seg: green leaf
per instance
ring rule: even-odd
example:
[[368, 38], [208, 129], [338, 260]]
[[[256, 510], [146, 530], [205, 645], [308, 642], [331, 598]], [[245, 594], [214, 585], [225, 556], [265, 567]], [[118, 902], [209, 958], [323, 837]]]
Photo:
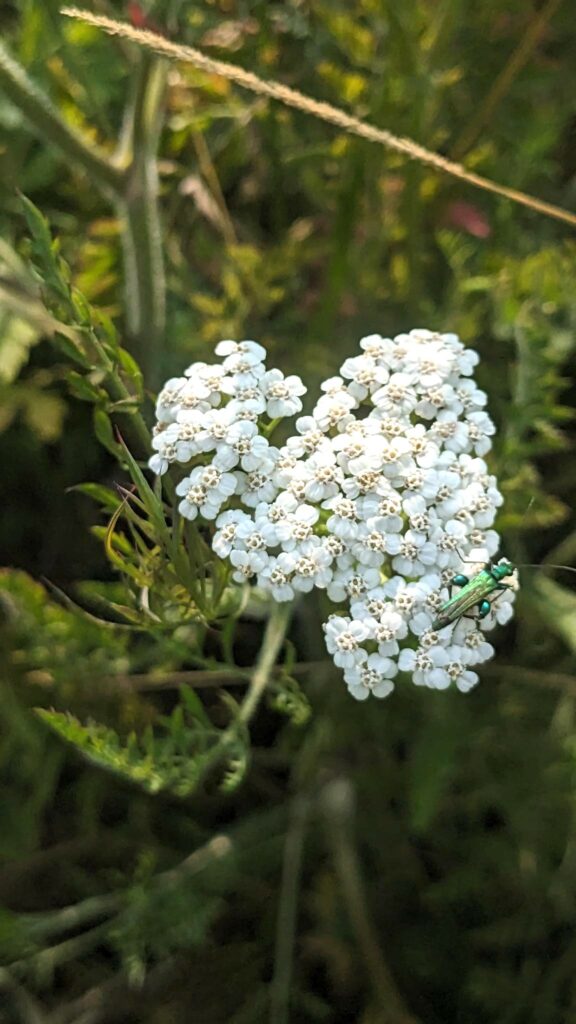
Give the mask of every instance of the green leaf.
[[69, 336], [60, 331], [55, 331], [52, 336], [52, 341], [56, 348], [64, 355], [72, 361], [87, 369], [91, 368], [91, 362], [76, 342]]
[[35, 250], [46, 262], [53, 262], [52, 245], [52, 238], [47, 218], [41, 212], [30, 199], [21, 193], [20, 199], [28, 228], [35, 244]]
[[99, 724], [91, 722], [84, 725], [71, 715], [39, 708], [35, 712], [41, 720], [63, 739], [77, 748], [80, 753], [96, 764], [138, 783], [150, 792], [156, 792], [162, 788], [162, 779], [150, 758], [145, 756], [139, 757], [135, 749], [135, 737], [130, 735], [124, 745], [117, 734], [111, 729]]
[[31, 955], [38, 950], [33, 935], [33, 928], [23, 915], [17, 915], [6, 909], [0, 907], [0, 961], [10, 962]]
[[121, 496], [115, 491], [100, 484], [88, 482], [73, 486], [68, 489], [71, 492], [77, 492], [85, 495], [96, 502], [107, 511], [114, 512], [122, 502]]
[[183, 725], [181, 708], [177, 708], [167, 723], [168, 729], [157, 735], [149, 728], [140, 738], [133, 731], [123, 740], [114, 730], [92, 721], [83, 724], [72, 715], [44, 709], [36, 709], [37, 716], [61, 738], [72, 745], [91, 762], [140, 786], [151, 794], [167, 789], [176, 795], [185, 796], [192, 792], [201, 777], [206, 755], [206, 740], [215, 739], [215, 731], [199, 730], [198, 723], [193, 727]]
[[78, 373], [73, 371], [69, 371], [66, 378], [69, 389], [73, 396], [83, 401], [94, 403], [100, 401], [103, 395], [102, 389], [92, 383], [87, 376]]
[[127, 463], [130, 474], [137, 487], [139, 496], [147, 513], [158, 531], [158, 536], [162, 538], [168, 546], [171, 542], [170, 532], [167, 527], [161, 502], [148, 482], [138, 464], [123, 441], [121, 447], [123, 458]]
[[280, 713], [285, 715], [297, 726], [302, 726], [309, 720], [311, 713], [311, 708], [308, 700], [297, 681], [287, 672], [271, 679], [267, 689], [268, 701], [271, 707]]
[[48, 288], [69, 306], [71, 301], [69, 282], [69, 271], [65, 264], [58, 255], [58, 242], [52, 240], [48, 221], [35, 205], [27, 197], [20, 195], [24, 214], [32, 239], [32, 246], [33, 252], [39, 264], [42, 279]]
[[136, 397], [141, 400], [143, 394], [143, 376], [140, 367], [136, 361], [126, 349], [119, 347], [117, 355], [122, 369], [133, 386]]
[[113, 424], [108, 414], [101, 408], [94, 409], [94, 427], [96, 436], [102, 445], [118, 459], [123, 460], [123, 451], [121, 446], [116, 439]]
[[220, 782], [220, 788], [222, 792], [229, 793], [233, 792], [241, 783], [245, 777], [249, 762], [249, 749], [246, 743], [239, 739], [232, 748], [227, 751], [226, 765], [223, 776]]
[[201, 723], [207, 727], [212, 726], [202, 703], [197, 693], [189, 687], [184, 686], [179, 690], [180, 699], [183, 709], [187, 710], [192, 718], [198, 718]]

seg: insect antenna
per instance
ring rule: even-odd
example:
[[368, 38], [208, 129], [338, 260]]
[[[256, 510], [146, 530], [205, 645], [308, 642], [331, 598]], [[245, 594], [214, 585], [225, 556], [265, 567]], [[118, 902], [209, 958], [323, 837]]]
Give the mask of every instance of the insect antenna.
[[483, 559], [472, 559], [464, 557], [460, 549], [456, 548], [455, 550], [463, 563], [468, 564], [475, 565], [482, 564]]
[[576, 574], [576, 568], [571, 566], [549, 563], [542, 563], [538, 564], [528, 563], [517, 564], [516, 568], [526, 568], [530, 567], [543, 570], [550, 569], [556, 569], [568, 571]]

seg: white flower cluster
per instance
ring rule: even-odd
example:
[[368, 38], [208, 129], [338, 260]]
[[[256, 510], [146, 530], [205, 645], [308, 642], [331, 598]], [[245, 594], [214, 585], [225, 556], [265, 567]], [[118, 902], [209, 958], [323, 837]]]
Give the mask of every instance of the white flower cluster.
[[217, 345], [215, 353], [223, 358], [222, 365], [210, 365], [200, 362], [192, 364], [182, 377], [169, 379], [158, 397], [156, 409], [157, 422], [152, 443], [156, 453], [149, 461], [150, 468], [159, 475], [165, 473], [173, 462], [188, 465], [193, 461], [196, 465], [177, 485], [176, 492], [181, 499], [179, 512], [191, 521], [200, 515], [207, 520], [214, 520], [233, 494], [249, 509], [275, 497], [278, 489], [273, 480], [275, 467], [279, 457], [278, 449], [271, 446], [261, 431], [265, 424], [302, 411], [300, 396], [307, 390], [298, 376], [285, 377], [278, 369], [266, 370], [264, 361], [267, 351], [254, 341], [237, 342], [226, 339]]
[[223, 366], [192, 365], [184, 377], [168, 381], [158, 399], [158, 425], [150, 467], [161, 474], [173, 462], [196, 465], [177, 485], [181, 515], [216, 521], [211, 545], [218, 556], [231, 561], [235, 581], [253, 580], [277, 601], [286, 601], [317, 586], [338, 607], [325, 624], [326, 645], [356, 699], [389, 695], [399, 671], [410, 671], [416, 684], [441, 689], [453, 684], [465, 692], [479, 679], [471, 668], [493, 655], [482, 631], [511, 617], [514, 588], [499, 591], [486, 618], [462, 618], [437, 632], [432, 627], [440, 607], [449, 599], [452, 577], [464, 572], [469, 578], [497, 553], [499, 537], [491, 527], [502, 498], [483, 458], [490, 448], [494, 426], [484, 410], [486, 396], [470, 378], [479, 357], [462, 345], [457, 336], [418, 329], [391, 339], [373, 335], [360, 341], [361, 354], [344, 362], [339, 376], [328, 379], [312, 414], [296, 420], [296, 432], [280, 449], [269, 445], [270, 420], [300, 412], [304, 386], [299, 378], [264, 368], [265, 349], [253, 342], [221, 342], [216, 349]]

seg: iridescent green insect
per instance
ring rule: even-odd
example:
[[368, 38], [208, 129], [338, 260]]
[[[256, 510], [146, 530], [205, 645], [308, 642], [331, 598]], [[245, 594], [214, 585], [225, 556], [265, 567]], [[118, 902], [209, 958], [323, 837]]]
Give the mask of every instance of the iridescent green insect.
[[476, 609], [473, 618], [484, 619], [489, 613], [496, 597], [492, 601], [488, 599], [491, 594], [504, 591], [512, 588], [510, 584], [502, 581], [514, 574], [517, 568], [559, 569], [571, 572], [576, 572], [573, 567], [547, 563], [543, 565], [527, 564], [516, 566], [505, 560], [498, 563], [486, 563], [483, 569], [471, 578], [463, 574], [458, 574], [453, 577], [451, 583], [461, 589], [440, 607], [431, 628], [437, 631], [455, 622], [471, 610]]
[[513, 575], [515, 571], [515, 566], [505, 560], [497, 564], [488, 563], [471, 579], [463, 574], [456, 574], [451, 581], [453, 585], [461, 588], [458, 593], [453, 596], [440, 607], [437, 615], [432, 625], [432, 630], [439, 630], [456, 621], [471, 610], [476, 608], [475, 618], [481, 619], [487, 616], [491, 609], [492, 603], [488, 598], [491, 594], [511, 589], [509, 584], [502, 582], [505, 578]]

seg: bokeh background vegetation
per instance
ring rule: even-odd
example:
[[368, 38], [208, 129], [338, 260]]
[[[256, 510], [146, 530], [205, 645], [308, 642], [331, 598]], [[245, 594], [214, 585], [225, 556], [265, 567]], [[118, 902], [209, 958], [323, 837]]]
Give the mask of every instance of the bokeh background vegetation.
[[[115, 759], [114, 737], [147, 732], [151, 764], [158, 735], [185, 759], [189, 718], [220, 727], [231, 712], [221, 693], [225, 679], [195, 676], [187, 631], [130, 632], [93, 614], [103, 594], [120, 608], [130, 600], [125, 582], [106, 559], [101, 542], [115, 483], [127, 483], [104, 418], [95, 432], [91, 397], [62, 346], [54, 347], [54, 303], [40, 287], [20, 192], [46, 216], [76, 288], [115, 324], [121, 343], [144, 368], [144, 419], [157, 386], [226, 337], [253, 337], [269, 347], [271, 364], [302, 375], [313, 393], [368, 333], [388, 334], [418, 326], [456, 331], [481, 354], [479, 378], [498, 428], [492, 462], [507, 498], [500, 518], [504, 552], [517, 562], [574, 562], [576, 237], [571, 227], [477, 190], [185, 65], [167, 65], [131, 44], [60, 16], [56, 0], [0, 2], [0, 372], [1, 557], [0, 846], [0, 1020], [29, 1024], [256, 1024], [260, 1022], [569, 1024], [576, 1021], [576, 601], [568, 575], [525, 569], [515, 622], [496, 634], [497, 656], [472, 694], [422, 693], [407, 681], [389, 701], [357, 705], [323, 660], [319, 612], [312, 601], [296, 614], [290, 633], [290, 683], [271, 687], [244, 737], [241, 771], [178, 791], [146, 792]], [[139, 4], [96, 0], [93, 10], [153, 28], [328, 102], [450, 157], [487, 176], [573, 210], [576, 198], [576, 24], [569, 0], [325, 1], [160, 0]], [[100, 721], [100, 763], [94, 763], [52, 733], [30, 709], [41, 706]], [[263, 623], [247, 613], [227, 641], [238, 666], [252, 666]], [[115, 168], [131, 166], [138, 189], [115, 192], [119, 179], [101, 170], [98, 152]], [[246, 683], [241, 669], [227, 678], [235, 701]], [[113, 490], [69, 491], [88, 481]], [[45, 94], [57, 119], [40, 113]], [[81, 326], [82, 309], [67, 309]]]

